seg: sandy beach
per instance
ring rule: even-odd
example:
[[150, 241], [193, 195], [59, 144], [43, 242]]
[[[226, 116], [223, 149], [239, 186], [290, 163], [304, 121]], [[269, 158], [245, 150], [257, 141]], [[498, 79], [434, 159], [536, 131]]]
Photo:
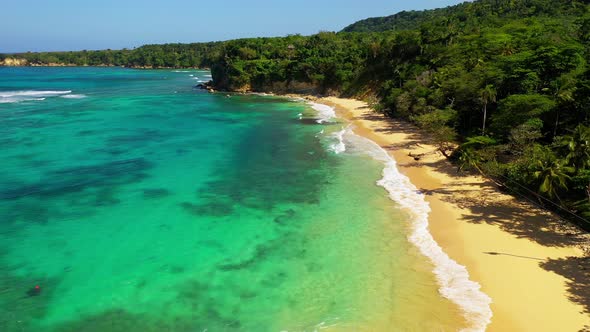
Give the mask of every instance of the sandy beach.
[[[590, 258], [584, 255], [583, 247], [590, 242], [589, 235], [562, 221], [557, 217], [528, 202], [500, 192], [494, 184], [481, 177], [460, 172], [443, 157], [422, 133], [410, 124], [387, 118], [372, 111], [365, 102], [349, 99], [328, 97], [319, 99], [320, 103], [335, 106], [338, 114], [352, 123], [354, 132], [378, 143], [396, 159], [399, 168], [425, 196], [432, 209], [429, 219], [430, 230], [435, 240], [452, 259], [467, 267], [471, 278], [482, 286], [482, 291], [492, 298], [493, 319], [487, 331], [590, 331]], [[416, 161], [410, 154], [421, 156]]]

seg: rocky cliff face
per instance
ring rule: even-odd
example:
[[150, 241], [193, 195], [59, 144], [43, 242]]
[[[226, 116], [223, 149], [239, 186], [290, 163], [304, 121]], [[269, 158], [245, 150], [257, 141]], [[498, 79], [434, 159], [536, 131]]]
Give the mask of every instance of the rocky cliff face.
[[324, 93], [318, 85], [313, 82], [309, 82], [294, 80], [278, 80], [272, 77], [262, 77], [254, 75], [246, 71], [238, 70], [224, 61], [220, 61], [212, 66], [211, 70], [213, 81], [213, 85], [216, 90], [240, 92], [257, 92], [283, 94], [287, 93], [310, 94]]
[[234, 84], [227, 84], [227, 80], [222, 78], [221, 81], [214, 81], [214, 88], [222, 91], [245, 92], [256, 92], [267, 93], [284, 94], [288, 93], [303, 94], [316, 94], [320, 93], [320, 89], [312, 83], [296, 81], [283, 81], [265, 82], [261, 84], [255, 84], [251, 82], [244, 82], [240, 84], [232, 83]]
[[269, 82], [256, 86], [251, 87], [251, 90], [257, 92], [262, 92], [282, 94], [288, 93], [307, 94], [317, 94], [320, 92], [318, 87], [312, 83], [308, 82], [292, 81], [287, 82], [285, 81], [281, 81], [277, 82]]
[[28, 61], [25, 59], [9, 58], [3, 59], [5, 60], [0, 61], [0, 66], [26, 66], [28, 65]]

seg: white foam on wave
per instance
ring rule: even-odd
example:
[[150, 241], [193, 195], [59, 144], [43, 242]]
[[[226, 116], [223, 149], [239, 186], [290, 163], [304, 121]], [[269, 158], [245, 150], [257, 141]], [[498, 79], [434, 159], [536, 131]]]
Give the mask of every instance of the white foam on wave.
[[67, 95], [63, 95], [59, 96], [62, 98], [71, 99], [82, 99], [87, 97], [86, 95], [80, 94], [68, 94]]
[[179, 70], [175, 70], [172, 72], [179, 73], [189, 73], [192, 71]]
[[[423, 194], [411, 183], [409, 178], [398, 171], [396, 160], [376, 143], [371, 140], [355, 134], [349, 125], [348, 127], [332, 135], [339, 140], [330, 146], [331, 150], [337, 153], [342, 153], [346, 151], [344, 137], [363, 152], [384, 164], [383, 178], [376, 182], [388, 191], [390, 198], [411, 215], [412, 219], [412, 232], [408, 238], [422, 253], [432, 261], [435, 267], [433, 271], [440, 286], [439, 291], [442, 295], [458, 305], [462, 310], [465, 317], [470, 326], [462, 330], [466, 332], [484, 331], [491, 321], [493, 314], [490, 307], [492, 301], [490, 297], [481, 291], [481, 286], [476, 282], [470, 280], [469, 274], [465, 266], [460, 265], [447, 255], [434, 239], [429, 231], [428, 217], [431, 211], [430, 207]], [[312, 108], [317, 111], [319, 116], [318, 123], [327, 122], [336, 116], [334, 108], [323, 104], [310, 103]]]
[[71, 90], [63, 91], [44, 91], [28, 90], [25, 90], [21, 91], [4, 91], [0, 92], [0, 98], [12, 97], [27, 96], [45, 97], [50, 96], [60, 95], [64, 94], [68, 94], [72, 92]]
[[442, 295], [458, 305], [462, 309], [464, 316], [470, 325], [462, 331], [474, 332], [479, 331], [484, 331], [490, 322], [493, 315], [490, 306], [492, 301], [490, 297], [481, 291], [481, 286], [476, 282], [472, 281], [466, 268], [456, 262], [447, 255], [434, 239], [429, 231], [428, 217], [431, 209], [423, 194], [411, 183], [409, 179], [398, 170], [396, 161], [382, 148], [376, 143], [366, 138], [355, 134], [351, 130], [345, 133], [357, 148], [362, 146], [362, 151], [367, 153], [376, 160], [384, 163], [383, 176], [377, 183], [388, 191], [390, 198], [398, 204], [412, 216], [412, 232], [409, 236], [409, 240], [427, 257], [432, 261], [435, 267], [434, 272], [440, 287], [439, 290]]
[[311, 102], [310, 104], [312, 108], [318, 112], [318, 116], [317, 123], [325, 123], [336, 117], [336, 115], [335, 108], [327, 105]]
[[346, 145], [344, 141], [344, 137], [346, 133], [351, 133], [351, 129], [349, 125], [348, 127], [344, 128], [340, 131], [336, 132], [332, 134], [331, 135], [332, 138], [337, 139], [335, 143], [330, 144], [329, 149], [331, 151], [337, 154], [340, 154], [346, 151]]
[[207, 74], [203, 76], [206, 77], [212, 78], [212, 75], [208, 74]]
[[25, 101], [42, 101], [46, 99], [47, 98], [29, 98], [25, 99], [7, 98], [0, 98], [0, 104], [7, 103], [17, 103]]
[[59, 96], [71, 93], [71, 90], [56, 91], [52, 90], [21, 90], [19, 91], [0, 91], [0, 103], [16, 103], [24, 101], [38, 101], [45, 100], [45, 98]]

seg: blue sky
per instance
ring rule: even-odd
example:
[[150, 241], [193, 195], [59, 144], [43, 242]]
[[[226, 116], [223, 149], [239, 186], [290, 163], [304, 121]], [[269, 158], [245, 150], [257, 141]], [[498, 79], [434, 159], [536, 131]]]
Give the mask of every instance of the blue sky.
[[96, 0], [92, 1], [54, 0], [4, 1], [0, 15], [0, 52], [48, 51], [94, 49], [112, 49], [131, 48], [151, 43], [215, 41], [246, 37], [267, 36], [283, 36], [296, 33], [307, 35], [322, 31], [337, 31], [358, 20], [369, 17], [389, 15], [404, 10], [443, 7], [462, 2], [462, 0], [424, 0], [396, 1], [374, 0], [305, 0], [291, 1], [269, 0], [140, 0]]

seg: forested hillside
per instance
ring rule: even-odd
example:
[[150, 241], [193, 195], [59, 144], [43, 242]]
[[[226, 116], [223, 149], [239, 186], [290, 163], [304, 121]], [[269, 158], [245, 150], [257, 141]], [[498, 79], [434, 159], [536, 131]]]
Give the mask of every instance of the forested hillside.
[[370, 18], [356, 22], [343, 29], [344, 32], [380, 32], [394, 30], [407, 30], [420, 29], [423, 23], [452, 23], [458, 28], [463, 29], [467, 27], [476, 28], [480, 25], [498, 26], [504, 24], [506, 20], [519, 19], [530, 17], [553, 17], [563, 15], [576, 15], [583, 11], [583, 5], [589, 1], [557, 0], [553, 1], [539, 0], [481, 0], [472, 2], [466, 2], [453, 6], [421, 11], [403, 11], [390, 16]]
[[154, 67], [211, 67], [215, 85], [220, 89], [245, 91], [322, 93], [369, 99], [378, 111], [415, 122], [430, 133], [441, 151], [456, 161], [460, 169], [472, 169], [493, 178], [515, 193], [522, 194], [589, 227], [590, 214], [590, 0], [481, 0], [435, 10], [401, 13], [393, 16], [357, 22], [339, 33], [324, 32], [311, 36], [242, 39], [219, 43], [181, 45], [177, 44], [145, 46], [134, 50], [61, 53], [31, 53], [20, 55], [31, 62], [44, 63], [105, 64]]
[[63, 52], [34, 52], [5, 55], [0, 55], [0, 61], [8, 57], [12, 58], [25, 59], [29, 65], [54, 65], [58, 64], [65, 65], [88, 66], [117, 66], [151, 68], [204, 67], [209, 67], [212, 59], [219, 55], [214, 52], [220, 43], [216, 42], [209, 43], [179, 44], [149, 45], [145, 45], [132, 50], [105, 50], [89, 51]]

